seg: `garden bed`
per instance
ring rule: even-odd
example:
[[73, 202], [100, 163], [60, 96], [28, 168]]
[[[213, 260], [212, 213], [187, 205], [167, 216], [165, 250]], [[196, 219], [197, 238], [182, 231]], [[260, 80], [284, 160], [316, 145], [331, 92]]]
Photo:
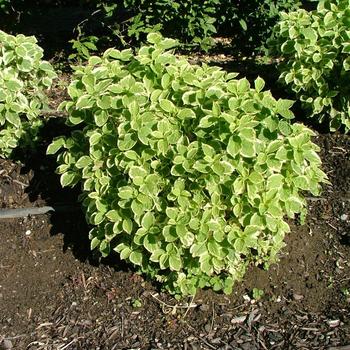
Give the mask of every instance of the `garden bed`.
[[[77, 203], [77, 192], [60, 189], [58, 177], [52, 174], [55, 167], [54, 159], [47, 159], [39, 152], [22, 166], [10, 161], [0, 160], [0, 208], [13, 208], [63, 204], [71, 207], [70, 211], [17, 219], [1, 219], [0, 273], [0, 348], [11, 349], [242, 349], [350, 349], [350, 324], [348, 316], [350, 311], [350, 140], [349, 136], [324, 134], [316, 136], [315, 141], [320, 145], [324, 171], [328, 174], [331, 184], [325, 187], [321, 198], [309, 198], [309, 215], [305, 226], [290, 221], [292, 231], [286, 238], [286, 246], [281, 253], [281, 260], [267, 271], [255, 266], [248, 271], [242, 283], [237, 283], [231, 296], [227, 296], [209, 291], [204, 291], [191, 298], [179, 302], [165, 294], [160, 293], [157, 285], [143, 279], [114, 257], [104, 260], [89, 251], [88, 228]], [[260, 300], [251, 299], [254, 287], [265, 292]]]
[[[65, 133], [59, 119], [52, 119], [44, 130], [45, 142], [30, 156], [17, 153], [16, 161], [0, 160], [0, 208], [23, 208], [48, 206], [63, 207], [63, 211], [17, 219], [0, 219], [0, 349], [38, 350], [43, 349], [61, 350], [86, 349], [189, 349], [240, 349], [244, 350], [265, 349], [311, 349], [346, 350], [350, 349], [350, 228], [350, 137], [339, 134], [319, 134], [314, 140], [320, 147], [324, 170], [329, 177], [331, 185], [325, 186], [320, 198], [308, 197], [309, 214], [305, 225], [301, 226], [297, 220], [289, 222], [292, 230], [286, 238], [286, 246], [281, 252], [279, 262], [266, 271], [258, 267], [251, 267], [242, 282], [235, 285], [233, 294], [229, 296], [206, 290], [179, 302], [161, 291], [156, 283], [145, 280], [116, 256], [101, 259], [97, 253], [90, 251], [89, 230], [77, 199], [79, 191], [62, 189], [58, 176], [53, 174], [57, 165], [54, 158], [45, 156], [47, 146], [53, 137]], [[219, 54], [206, 57], [193, 55], [191, 62], [205, 61], [238, 72], [252, 81], [260, 74], [276, 97], [290, 97], [277, 86], [276, 81], [278, 74], [273, 65], [258, 65], [255, 59], [244, 60]], [[62, 88], [70, 80], [68, 76], [62, 78], [50, 96], [52, 109], [56, 110], [59, 103], [67, 97]], [[72, 35], [66, 32], [67, 37], [55, 42], [49, 34], [40, 44], [63, 46]], [[83, 13], [72, 11], [69, 21], [77, 23], [84, 18]], [[50, 16], [37, 24], [49, 29]], [[31, 33], [41, 32], [30, 24]], [[302, 120], [302, 113], [297, 113], [298, 121]], [[261, 290], [264, 296], [255, 300]], [[62, 27], [70, 26], [65, 22]]]

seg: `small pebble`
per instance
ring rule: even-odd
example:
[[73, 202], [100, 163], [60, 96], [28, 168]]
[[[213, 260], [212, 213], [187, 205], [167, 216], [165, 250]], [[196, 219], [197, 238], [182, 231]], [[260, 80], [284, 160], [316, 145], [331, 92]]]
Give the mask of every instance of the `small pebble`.
[[294, 300], [299, 301], [303, 299], [305, 297], [303, 295], [297, 294], [293, 294], [293, 296]]
[[243, 295], [243, 297], [244, 301], [249, 302], [251, 301], [251, 298], [247, 295]]
[[333, 328], [339, 326], [340, 322], [340, 320], [330, 320], [327, 322], [329, 326]]
[[346, 214], [342, 214], [340, 218], [342, 221], [347, 221], [348, 219], [348, 215]]
[[222, 342], [221, 338], [215, 338], [210, 341], [212, 343], [210, 344], [214, 344], [217, 345], [222, 343]]
[[232, 319], [231, 322], [233, 324], [239, 324], [244, 323], [244, 320], [245, 322], [247, 316], [243, 315], [245, 316], [240, 316]]
[[30, 231], [32, 230], [27, 230], [25, 233], [26, 236], [30, 236], [32, 232]]
[[6, 339], [4, 339], [3, 342], [3, 347], [5, 350], [12, 349], [13, 347], [13, 345], [11, 341]]
[[209, 305], [205, 304], [203, 304], [200, 306], [200, 310], [206, 312], [204, 311], [208, 311], [210, 309]]

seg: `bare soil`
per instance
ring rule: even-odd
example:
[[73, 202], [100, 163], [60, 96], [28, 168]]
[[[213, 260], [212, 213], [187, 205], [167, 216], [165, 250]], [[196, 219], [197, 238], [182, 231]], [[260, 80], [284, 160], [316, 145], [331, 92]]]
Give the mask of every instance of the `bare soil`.
[[[201, 292], [194, 298], [179, 302], [159, 291], [159, 286], [144, 279], [114, 257], [104, 260], [89, 251], [88, 229], [77, 202], [77, 191], [61, 190], [57, 175], [53, 175], [54, 160], [45, 158], [42, 149], [25, 163], [0, 160], [0, 208], [29, 207], [64, 203], [72, 206], [72, 211], [56, 213], [19, 219], [4, 219], [0, 221], [1, 234], [0, 257], [0, 349], [69, 349], [244, 349], [349, 349], [350, 343], [350, 269], [350, 137], [336, 134], [316, 136], [315, 141], [320, 145], [324, 168], [333, 184], [325, 187], [321, 198], [309, 198], [309, 215], [306, 225], [302, 226], [296, 221], [291, 223], [292, 232], [286, 237], [286, 246], [281, 253], [281, 260], [267, 271], [252, 266], [243, 281], [237, 284], [233, 295], [227, 296], [207, 290]], [[254, 300], [251, 295], [254, 288], [262, 289], [265, 295], [259, 300]]]

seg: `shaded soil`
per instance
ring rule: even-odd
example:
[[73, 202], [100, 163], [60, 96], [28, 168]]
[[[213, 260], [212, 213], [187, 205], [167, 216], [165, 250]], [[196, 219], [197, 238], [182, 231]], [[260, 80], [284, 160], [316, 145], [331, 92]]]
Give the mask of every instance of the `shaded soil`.
[[[116, 256], [104, 261], [89, 251], [88, 228], [78, 206], [76, 192], [61, 189], [57, 177], [53, 175], [54, 161], [40, 156], [40, 150], [26, 166], [0, 159], [0, 204], [2, 208], [37, 206], [61, 202], [78, 207], [70, 212], [15, 219], [1, 220], [0, 271], [0, 348], [6, 349], [245, 349], [337, 349], [350, 344], [350, 269], [350, 138], [342, 135], [318, 135], [315, 141], [321, 146], [324, 168], [333, 184], [326, 186], [321, 198], [309, 198], [310, 213], [306, 225], [301, 226], [296, 222], [291, 223], [292, 231], [286, 239], [286, 246], [281, 253], [281, 260], [267, 271], [252, 266], [242, 283], [237, 283], [234, 293], [229, 296], [202, 290], [193, 300], [177, 301], [159, 291], [157, 287], [117, 261]], [[263, 290], [264, 294], [260, 300], [251, 299], [254, 287]]]

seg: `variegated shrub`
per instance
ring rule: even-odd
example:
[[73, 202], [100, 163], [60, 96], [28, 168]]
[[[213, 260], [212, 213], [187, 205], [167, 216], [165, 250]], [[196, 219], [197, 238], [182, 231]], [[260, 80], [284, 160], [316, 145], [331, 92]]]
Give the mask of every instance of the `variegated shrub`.
[[41, 110], [45, 107], [47, 99], [45, 92], [51, 85], [56, 75], [51, 65], [46, 61], [42, 60], [43, 55], [43, 51], [36, 43], [36, 38], [22, 35], [12, 36], [0, 30], [0, 156], [7, 157], [20, 141], [22, 146], [26, 144], [31, 144], [37, 133], [43, 121], [39, 118]]
[[274, 39], [270, 41], [270, 54], [282, 58], [280, 80], [294, 91], [311, 117], [321, 122], [325, 120], [329, 121], [331, 131], [336, 131], [342, 124], [348, 132], [350, 128], [350, 0], [322, 0], [315, 11], [308, 12], [302, 9], [288, 13], [282, 13], [281, 20], [274, 29]]
[[317, 146], [311, 142], [312, 131], [300, 124], [291, 124], [291, 100], [275, 100], [269, 91], [263, 91], [264, 81], [257, 77], [253, 87], [245, 78], [236, 80], [236, 74], [228, 74], [217, 67], [192, 65], [184, 58], [177, 58], [170, 49], [177, 43], [154, 33], [148, 35], [149, 46], [142, 46], [136, 55], [128, 50], [108, 49], [102, 57], [91, 57], [87, 65], [76, 67], [73, 80], [68, 90], [71, 100], [63, 103], [62, 108], [69, 113], [69, 124], [81, 126], [81, 130], [73, 131], [71, 137], [56, 138], [47, 150], [50, 155], [58, 152], [58, 169], [63, 187], [82, 183], [83, 192], [82, 201], [88, 222], [93, 226], [90, 235], [92, 248], [98, 248], [105, 257], [114, 249], [124, 259], [139, 267], [144, 272], [163, 284], [168, 290], [179, 295], [194, 294], [198, 288], [208, 287], [230, 293], [234, 282], [242, 278], [248, 264], [268, 264], [275, 260], [289, 227], [284, 218], [305, 211], [305, 200], [300, 192], [307, 190], [317, 195], [326, 175], [321, 171]]

